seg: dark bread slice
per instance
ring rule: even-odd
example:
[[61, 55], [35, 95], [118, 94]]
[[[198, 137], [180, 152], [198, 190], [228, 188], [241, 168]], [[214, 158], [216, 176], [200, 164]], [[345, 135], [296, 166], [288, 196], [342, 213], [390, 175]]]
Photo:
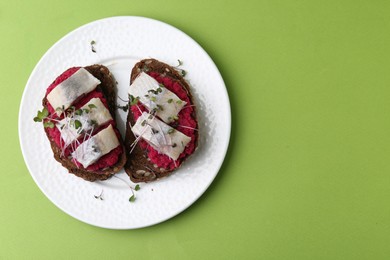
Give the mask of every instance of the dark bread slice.
[[[177, 169], [170, 170], [157, 167], [148, 160], [148, 156], [145, 150], [143, 149], [137, 143], [130, 155], [131, 145], [135, 140], [135, 137], [131, 130], [129, 124], [134, 125], [135, 123], [134, 116], [131, 111], [131, 109], [129, 109], [127, 120], [126, 129], [125, 144], [127, 156], [128, 159], [125, 165], [125, 170], [132, 182], [150, 182], [163, 177], [167, 176]], [[145, 59], [138, 62], [133, 68], [131, 74], [130, 85], [142, 71], [149, 72], [157, 72], [165, 77], [169, 77], [174, 81], [179, 83], [185, 91], [191, 102], [193, 105], [193, 100], [189, 85], [176, 69], [168, 65], [155, 59]], [[195, 148], [198, 143], [198, 132], [195, 130]], [[194, 108], [191, 115], [196, 121], [196, 112]], [[188, 156], [181, 160], [182, 163]]]
[[[72, 161], [71, 159], [64, 157], [60, 156], [62, 151], [57, 145], [50, 137], [48, 133], [47, 128], [45, 128], [45, 131], [50, 143], [55, 159], [59, 162], [71, 173], [88, 181], [105, 180], [109, 178], [123, 168], [126, 161], [126, 157], [125, 148], [123, 145], [122, 137], [118, 136], [119, 142], [121, 143], [123, 152], [115, 165], [96, 171], [88, 171], [82, 168], [78, 168]], [[91, 66], [83, 67], [88, 71], [94, 76], [102, 82], [96, 88], [103, 93], [105, 98], [106, 98], [109, 110], [114, 121], [115, 121], [116, 97], [115, 88], [116, 86], [115, 81], [110, 71], [105, 66], [96, 64]], [[47, 109], [48, 101], [46, 95], [42, 102], [43, 106]]]

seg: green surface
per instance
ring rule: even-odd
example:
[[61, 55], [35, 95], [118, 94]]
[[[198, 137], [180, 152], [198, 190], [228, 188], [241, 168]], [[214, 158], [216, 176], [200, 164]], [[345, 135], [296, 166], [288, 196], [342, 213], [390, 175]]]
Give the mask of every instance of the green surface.
[[[390, 144], [390, 87], [390, 3], [386, 1], [222, 1], [59, 1], [1, 1], [0, 6], [1, 59], [0, 66], [1, 141], [0, 210], [0, 259], [109, 259], [388, 259], [390, 255], [390, 164], [389, 160]], [[107, 230], [85, 224], [65, 214], [51, 203], [36, 186], [25, 165], [19, 146], [17, 126], [19, 104], [28, 77], [41, 56], [62, 36], [79, 26], [97, 19], [120, 15], [146, 16], [166, 22], [182, 30], [199, 42], [215, 61], [226, 83], [231, 100], [233, 121], [231, 144], [226, 160], [216, 180], [200, 200], [180, 215], [164, 223], [144, 229], [124, 231]]]

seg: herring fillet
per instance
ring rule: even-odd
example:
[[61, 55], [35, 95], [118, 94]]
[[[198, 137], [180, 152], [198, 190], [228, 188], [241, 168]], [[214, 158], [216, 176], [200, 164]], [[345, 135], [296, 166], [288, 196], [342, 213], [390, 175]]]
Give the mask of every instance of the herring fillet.
[[77, 148], [72, 154], [72, 157], [82, 164], [84, 168], [86, 168], [95, 162], [104, 155], [108, 153], [115, 148], [120, 145], [118, 139], [114, 130], [113, 129], [112, 125], [110, 125], [104, 129], [81, 144]]
[[[154, 78], [143, 72], [141, 72], [139, 76], [135, 79], [133, 83], [130, 85], [128, 93], [134, 97], [134, 99], [138, 97], [140, 102], [150, 111], [154, 109], [157, 109], [156, 115], [160, 118], [167, 123], [171, 123], [181, 110], [187, 103], [179, 98], [175, 93], [166, 88], [161, 86]], [[160, 88], [161, 92], [157, 92]]]
[[150, 144], [159, 152], [168, 156], [174, 160], [177, 160], [180, 155], [184, 150], [186, 146], [191, 140], [191, 138], [177, 130], [166, 124], [157, 118], [147, 112], [143, 112], [141, 116], [137, 120], [135, 124], [132, 128], [133, 133], [138, 136], [142, 138]]
[[[96, 88], [101, 82], [100, 80], [96, 78], [84, 68], [81, 68], [78, 70], [68, 78], [59, 84], [47, 95], [47, 99], [53, 108], [54, 109], [60, 108], [64, 110], [70, 107], [74, 101], [82, 95], [90, 92]], [[58, 116], [61, 114], [61, 111], [55, 111]]]

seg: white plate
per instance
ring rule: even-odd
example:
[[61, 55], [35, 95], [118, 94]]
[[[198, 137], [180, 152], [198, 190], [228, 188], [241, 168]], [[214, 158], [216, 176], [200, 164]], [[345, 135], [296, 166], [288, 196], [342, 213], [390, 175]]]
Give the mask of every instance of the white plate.
[[[221, 166], [227, 151], [230, 135], [231, 123], [230, 104], [223, 80], [216, 66], [206, 52], [191, 38], [177, 29], [159, 21], [141, 17], [114, 17], [96, 21], [83, 26], [69, 33], [48, 50], [35, 67], [28, 81], [22, 97], [19, 116], [19, 134], [21, 147], [26, 164], [35, 182], [46, 196], [60, 209], [79, 220], [100, 227], [115, 229], [129, 229], [145, 227], [162, 222], [182, 212], [200, 197], [213, 181]], [[126, 100], [131, 68], [139, 59], [152, 57], [172, 65], [177, 65], [179, 58], [183, 63], [182, 68], [187, 71], [186, 77], [192, 88], [197, 109], [200, 128], [199, 148], [182, 166], [179, 170], [170, 176], [152, 183], [141, 184], [141, 189], [136, 193], [137, 199], [133, 204], [128, 201], [131, 191], [124, 182], [116, 178], [112, 178], [106, 181], [90, 183], [68, 173], [54, 158], [41, 124], [32, 121], [38, 110], [42, 109], [41, 101], [49, 84], [66, 69], [73, 66], [84, 66], [97, 63], [107, 65], [118, 82], [118, 95]], [[126, 117], [124, 111], [118, 111], [118, 126], [123, 135]], [[134, 186], [122, 169], [117, 176], [129, 184]], [[90, 43], [93, 39], [96, 43], [95, 47], [96, 53], [92, 52]], [[103, 200], [95, 199], [94, 195], [98, 195], [103, 190]]]

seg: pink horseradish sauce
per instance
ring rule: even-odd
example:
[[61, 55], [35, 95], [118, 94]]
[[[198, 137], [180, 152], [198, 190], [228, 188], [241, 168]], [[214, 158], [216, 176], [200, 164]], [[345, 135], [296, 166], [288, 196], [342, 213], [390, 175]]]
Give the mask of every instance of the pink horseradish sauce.
[[[193, 153], [196, 147], [196, 138], [197, 120], [190, 115], [195, 111], [193, 105], [185, 89], [180, 84], [169, 77], [164, 77], [155, 72], [150, 72], [148, 74], [162, 84], [169, 90], [176, 94], [179, 98], [187, 103], [179, 113], [178, 116], [179, 119], [169, 125], [191, 138], [191, 141], [187, 145], [176, 161], [175, 161], [166, 155], [160, 153], [146, 142], [145, 140], [141, 139], [138, 143], [142, 149], [146, 150], [149, 158], [151, 162], [161, 168], [172, 170], [180, 166], [184, 158]], [[144, 111], [148, 111], [139, 101], [138, 104], [131, 106], [131, 111], [133, 114], [135, 122], [139, 118]]]
[[[92, 171], [96, 171], [102, 169], [115, 165], [118, 161], [120, 157], [123, 152], [122, 146], [118, 146], [107, 154], [103, 156], [97, 161], [86, 168], [86, 170]], [[72, 105], [77, 109], [83, 106], [87, 103], [93, 98], [99, 98], [107, 109], [108, 109], [107, 101], [104, 97], [103, 93], [96, 89], [95, 90], [83, 96]], [[68, 78], [77, 71], [81, 67], [74, 67], [70, 68], [63, 73], [47, 88], [46, 97], [55, 87]], [[58, 147], [63, 147], [64, 143], [61, 137], [61, 134], [57, 127], [52, 128], [48, 128], [46, 129], [50, 138], [55, 142]], [[84, 137], [82, 135], [79, 139], [80, 144], [74, 143], [65, 148], [64, 152], [64, 156], [68, 157], [82, 142]], [[94, 135], [100, 131], [105, 128], [110, 124], [113, 125], [116, 134], [119, 140], [121, 139], [120, 134], [115, 127], [115, 122], [116, 121], [112, 120], [99, 127], [94, 131]], [[56, 117], [55, 110], [50, 103], [47, 103], [47, 108], [50, 114], [53, 118], [62, 119], [63, 115]], [[75, 159], [74, 161], [78, 167], [84, 169], [84, 167], [78, 162]]]

